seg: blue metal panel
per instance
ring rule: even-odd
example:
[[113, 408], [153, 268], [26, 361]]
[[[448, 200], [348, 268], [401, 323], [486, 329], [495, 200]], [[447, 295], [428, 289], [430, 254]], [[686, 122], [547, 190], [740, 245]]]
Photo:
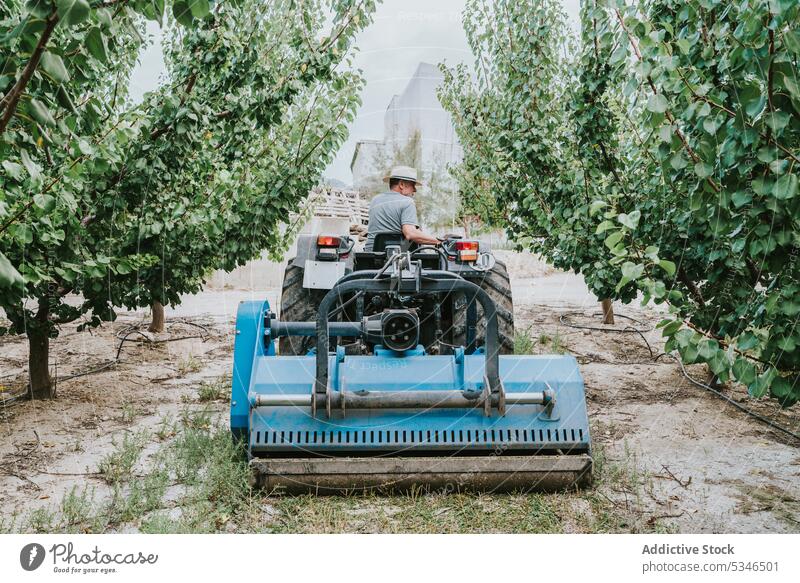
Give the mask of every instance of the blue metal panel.
[[[482, 409], [382, 410], [354, 410], [334, 413], [331, 420], [320, 410], [317, 419], [311, 418], [310, 407], [257, 407], [250, 410], [250, 450], [255, 454], [290, 452], [300, 455], [316, 453], [427, 451], [503, 451], [507, 449], [588, 451], [590, 442], [583, 382], [574, 358], [570, 356], [500, 356], [500, 376], [508, 393], [540, 391], [550, 387], [556, 392], [556, 414], [550, 419], [539, 405], [509, 405], [505, 417], [495, 410], [486, 418]], [[346, 356], [336, 368], [334, 355], [330, 358], [331, 381], [332, 390], [356, 391], [361, 389], [375, 391], [483, 389], [484, 355], [465, 356], [461, 375], [459, 357], [412, 354], [403, 356], [382, 353], [378, 356]], [[252, 390], [257, 394], [310, 394], [314, 377], [315, 357], [258, 358], [253, 366]]]
[[[238, 307], [235, 330], [234, 363], [232, 377], [231, 410], [231, 430], [235, 436], [246, 436], [248, 431], [249, 411], [249, 404], [247, 398], [253, 370], [264, 356], [275, 356], [275, 350], [272, 342], [267, 347], [263, 341], [264, 335], [264, 314], [269, 311], [269, 302], [265, 301], [249, 301], [241, 302]], [[276, 358], [270, 361], [277, 362]]]

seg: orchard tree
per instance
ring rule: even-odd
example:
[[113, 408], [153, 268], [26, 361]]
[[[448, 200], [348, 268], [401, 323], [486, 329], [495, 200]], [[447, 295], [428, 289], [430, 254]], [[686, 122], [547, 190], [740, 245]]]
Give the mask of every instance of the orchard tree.
[[[483, 211], [488, 223], [504, 223], [511, 238], [545, 257], [556, 266], [583, 274], [590, 289], [601, 299], [614, 298], [629, 300], [636, 295], [636, 286], [627, 283], [617, 290], [621, 267], [608, 263], [612, 256], [597, 229], [602, 220], [594, 212], [599, 205], [613, 202], [616, 209], [633, 208], [635, 201], [625, 178], [614, 111], [622, 100], [614, 91], [618, 86], [625, 55], [619, 51], [619, 39], [614, 32], [614, 21], [592, 0], [582, 3], [583, 36], [578, 58], [561, 3], [556, 0], [529, 0], [525, 2], [470, 0], [464, 14], [464, 29], [475, 57], [475, 81], [465, 66], [445, 71], [445, 81], [439, 95], [444, 106], [454, 117], [456, 130], [466, 153], [464, 163], [455, 173], [463, 198], [476, 194], [465, 211]], [[484, 202], [487, 193], [495, 198], [495, 205]]]
[[[135, 185], [134, 175], [148, 172], [146, 151], [163, 147], [164, 142], [190, 141], [190, 148], [174, 150], [191, 160], [206, 160], [218, 170], [205, 176], [223, 176], [223, 159], [214, 158], [210, 147], [198, 148], [197, 135], [212, 142], [218, 126], [209, 118], [235, 120], [247, 104], [257, 106], [246, 86], [263, 87], [268, 81], [218, 70], [225, 82], [216, 86], [214, 109], [186, 110], [182, 101], [196, 83], [190, 75], [177, 79], [163, 98], [132, 109], [123, 102], [130, 71], [141, 47], [145, 19], [175, 18], [183, 28], [169, 27], [176, 35], [198, 39], [195, 67], [200, 72], [207, 57], [210, 68], [220, 53], [214, 45], [205, 45], [222, 13], [234, 15], [244, 1], [216, 4], [201, 0], [168, 4], [148, 1], [88, 2], [81, 0], [41, 1], [3, 5], [0, 32], [6, 76], [0, 77], [4, 89], [2, 123], [2, 193], [0, 197], [0, 303], [12, 325], [0, 332], [27, 333], [30, 345], [29, 368], [31, 397], [54, 397], [48, 370], [49, 339], [57, 335], [60, 326], [77, 321], [80, 328], [115, 318], [114, 305], [127, 299], [119, 286], [144, 269], [158, 264], [161, 256], [129, 244], [131, 236], [148, 235], [164, 225], [186, 217], [165, 202], [158, 214], [147, 214], [139, 194], [122, 188], [128, 179]], [[265, 105], [253, 119], [247, 139], [269, 124], [279, 123], [285, 105], [345, 52], [364, 10], [371, 10], [372, 3], [333, 1], [334, 31], [326, 40], [302, 39], [325, 47], [325, 55], [310, 59], [303, 72], [287, 80], [286, 99]], [[245, 122], [228, 136], [229, 140], [244, 139]], [[229, 69], [236, 69], [236, 57], [225, 55]], [[252, 31], [252, 25], [235, 31], [243, 36]], [[243, 72], [259, 74], [257, 68], [245, 66]], [[286, 2], [276, 3], [294, 10], [294, 3]], [[199, 130], [208, 121], [211, 132]], [[251, 52], [241, 59], [255, 59]]]
[[[149, 131], [141, 133], [115, 187], [120, 199], [126, 200], [130, 211], [122, 253], [138, 251], [158, 258], [152, 265], [116, 279], [114, 299], [120, 306], [153, 306], [152, 331], [163, 331], [163, 305], [177, 305], [182, 294], [198, 292], [211, 270], [231, 269], [259, 256], [264, 249], [279, 253], [287, 238], [280, 229], [290, 213], [298, 208], [342, 143], [359, 102], [360, 74], [348, 71], [353, 35], [368, 23], [374, 5], [370, 2], [334, 3], [335, 15], [332, 31], [324, 35], [324, 14], [319, 3], [241, 1], [237, 7], [226, 6], [205, 20], [200, 27], [174, 38], [166, 53], [170, 83], [147, 97], [143, 109], [149, 113]], [[100, 228], [120, 212], [117, 206], [96, 210]]]
[[472, 0], [465, 11], [465, 29], [476, 56], [477, 80], [474, 84], [463, 69], [450, 72], [441, 98], [454, 117], [461, 142], [476, 153], [465, 175], [478, 177], [493, 188], [498, 206], [508, 215], [509, 233], [522, 243], [534, 236], [532, 247], [557, 266], [581, 272], [597, 295], [629, 302], [639, 290], [646, 300], [669, 303], [674, 316], [661, 322], [668, 349], [677, 349], [685, 363], [706, 362], [717, 379], [741, 381], [755, 397], [769, 393], [786, 406], [800, 400], [800, 334], [795, 323], [800, 311], [798, 171], [800, 140], [800, 98], [797, 68], [800, 51], [800, 7], [791, 0], [763, 0], [735, 4], [714, 0], [648, 0], [632, 6], [621, 0], [585, 0], [581, 5], [582, 41], [574, 61], [563, 18], [555, 2], [489, 3]]
[[[48, 372], [49, 339], [57, 334], [57, 327], [92, 312], [91, 323], [112, 317], [104, 293], [106, 279], [122, 263], [136, 267], [150, 260], [144, 256], [112, 257], [86, 233], [83, 224], [87, 210], [97, 201], [87, 198], [92, 186], [103, 182], [124, 157], [126, 144], [137, 134], [137, 117], [121, 113], [128, 77], [140, 49], [145, 18], [161, 18], [150, 1], [90, 3], [86, 0], [9, 0], [0, 9], [0, 48], [4, 65], [0, 79], [0, 165], [0, 267], [0, 303], [11, 323], [10, 329], [0, 328], [0, 333], [27, 333], [29, 344], [29, 372], [32, 397], [52, 397], [52, 386]], [[77, 307], [62, 300], [69, 293], [84, 295]]]
[[[733, 4], [716, 0], [657, 0], [638, 6], [619, 6], [613, 12], [622, 27], [634, 62], [633, 81], [643, 106], [633, 113], [639, 136], [648, 136], [640, 150], [640, 161], [661, 184], [652, 190], [652, 204], [643, 208], [641, 222], [649, 232], [642, 238], [639, 229], [622, 228], [620, 242], [629, 253], [633, 280], [654, 298], [670, 300], [675, 318], [662, 322], [668, 348], [678, 349], [685, 363], [705, 362], [719, 379], [740, 381], [755, 396], [770, 394], [788, 406], [800, 399], [800, 331], [796, 325], [800, 309], [800, 215], [798, 183], [800, 168], [800, 6], [792, 0], [764, 0]], [[651, 270], [651, 263], [639, 260], [647, 243], [678, 266], [676, 287]], [[665, 229], [653, 229], [659, 221]]]

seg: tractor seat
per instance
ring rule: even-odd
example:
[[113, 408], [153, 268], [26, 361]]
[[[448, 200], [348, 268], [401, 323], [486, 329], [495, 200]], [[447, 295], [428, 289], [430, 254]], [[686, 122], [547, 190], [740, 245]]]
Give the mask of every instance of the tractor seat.
[[386, 246], [399, 245], [402, 251], [410, 250], [414, 250], [419, 246], [406, 240], [401, 234], [392, 232], [380, 232], [375, 235], [372, 251], [355, 252], [354, 257], [354, 270], [374, 269], [378, 269], [382, 267], [386, 260]]
[[415, 250], [418, 245], [410, 242], [404, 238], [402, 234], [391, 232], [380, 232], [375, 235], [372, 252], [375, 253], [385, 253], [387, 246], [396, 245], [400, 245], [402, 251]]

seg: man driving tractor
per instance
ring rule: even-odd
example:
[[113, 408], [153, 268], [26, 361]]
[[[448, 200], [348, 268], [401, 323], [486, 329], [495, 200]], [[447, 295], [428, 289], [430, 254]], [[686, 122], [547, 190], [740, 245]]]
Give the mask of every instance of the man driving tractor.
[[415, 169], [407, 166], [398, 166], [393, 168], [384, 181], [389, 183], [389, 191], [376, 195], [370, 203], [369, 212], [368, 234], [365, 250], [372, 251], [375, 235], [382, 232], [401, 234], [408, 241], [422, 245], [427, 244], [437, 245], [439, 241], [436, 237], [425, 233], [419, 227], [416, 207], [413, 200], [417, 185], [423, 185], [417, 178], [417, 173]]

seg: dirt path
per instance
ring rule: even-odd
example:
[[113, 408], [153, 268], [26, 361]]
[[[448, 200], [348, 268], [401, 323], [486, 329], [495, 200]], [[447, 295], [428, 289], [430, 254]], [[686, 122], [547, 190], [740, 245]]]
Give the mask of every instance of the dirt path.
[[[659, 312], [634, 306], [616, 306], [617, 313], [636, 319], [617, 326], [633, 325], [644, 332], [613, 333], [579, 329], [568, 324], [598, 326], [597, 305], [579, 278], [554, 271], [529, 256], [506, 254], [512, 276], [519, 339], [533, 352], [567, 351], [578, 357], [586, 383], [599, 483], [589, 492], [543, 496], [436, 496], [328, 498], [253, 497], [247, 493], [242, 503], [202, 524], [209, 530], [482, 532], [489, 531], [561, 531], [800, 532], [800, 446], [690, 383], [670, 357], [653, 360], [645, 340], [656, 356], [663, 350], [659, 332], [651, 330], [660, 318]], [[135, 507], [136, 483], [156, 483], [152, 467], [161, 463], [183, 427], [197, 427], [195, 413], [224, 425], [232, 348], [233, 316], [239, 300], [264, 297], [264, 292], [229, 290], [203, 293], [169, 315], [167, 333], [146, 339], [132, 328], [143, 323], [142, 314], [124, 313], [114, 324], [89, 333], [67, 330], [53, 345], [59, 374], [58, 399], [51, 403], [23, 402], [0, 409], [0, 530], [190, 530], [188, 506], [209, 514], [208, 506], [198, 505], [197, 482], [165, 471], [157, 484], [158, 496]], [[21, 338], [1, 338], [0, 343], [0, 381], [9, 391], [19, 386], [27, 348]], [[769, 401], [752, 402], [737, 388], [728, 395], [797, 432], [800, 410], [782, 411]], [[104, 501], [119, 499], [127, 504], [114, 520], [99, 521], [108, 511]], [[203, 491], [203, 501], [219, 508], [219, 495]], [[703, 380], [703, 368], [689, 367], [689, 373]], [[121, 362], [110, 367], [122, 339]], [[100, 372], [68, 379], [70, 375], [99, 368]], [[188, 459], [185, 450], [174, 459]]]

